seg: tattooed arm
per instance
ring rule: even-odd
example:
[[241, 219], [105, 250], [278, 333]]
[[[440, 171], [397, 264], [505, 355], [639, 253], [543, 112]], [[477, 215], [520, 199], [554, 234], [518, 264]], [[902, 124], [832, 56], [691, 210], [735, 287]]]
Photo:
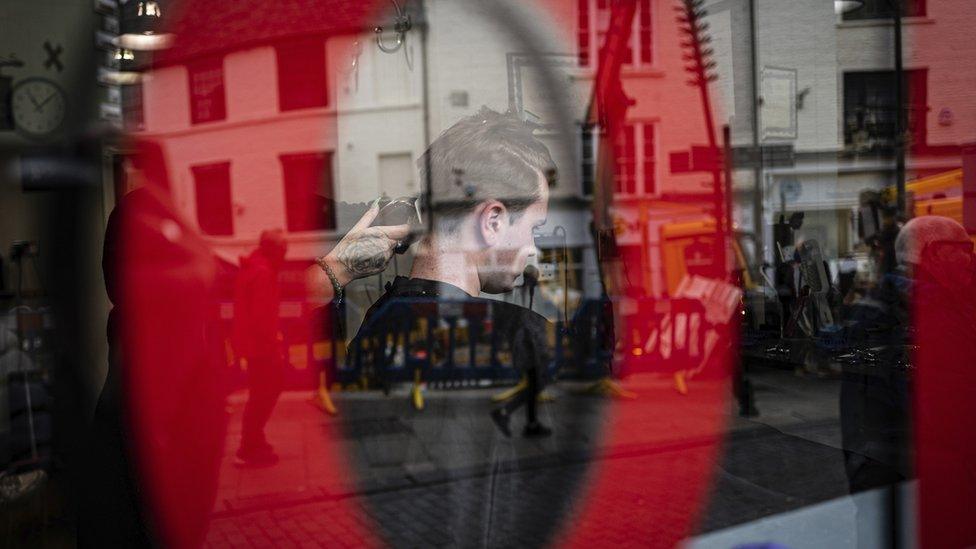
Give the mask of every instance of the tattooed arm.
[[[410, 231], [409, 225], [383, 226], [369, 227], [380, 210], [376, 202], [322, 260], [333, 272], [342, 287], [355, 279], [365, 277], [381, 272], [387, 265], [393, 255], [398, 242], [408, 236]], [[331, 293], [331, 285], [323, 270], [318, 265], [310, 267], [309, 282], [317, 292], [326, 291]]]
[[345, 285], [352, 280], [379, 273], [385, 268], [393, 255], [399, 240], [407, 236], [410, 228], [406, 225], [387, 227], [369, 227], [356, 231], [350, 231], [325, 258], [326, 263], [330, 266], [341, 284]]

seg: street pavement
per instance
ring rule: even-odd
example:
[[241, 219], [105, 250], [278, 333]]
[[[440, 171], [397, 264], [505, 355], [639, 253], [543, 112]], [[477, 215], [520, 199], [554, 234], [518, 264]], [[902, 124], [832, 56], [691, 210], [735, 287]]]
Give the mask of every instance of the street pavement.
[[[578, 541], [638, 547], [672, 535], [691, 507], [704, 507], [692, 526], [691, 535], [707, 533], [805, 507], [847, 494], [838, 413], [839, 380], [769, 368], [750, 371], [760, 416], [738, 419], [735, 403], [726, 398], [720, 424], [715, 423], [697, 395], [725, 390], [719, 382], [692, 380], [687, 397], [674, 390], [668, 377], [647, 376], [637, 382], [653, 389], [653, 397], [618, 403], [625, 412], [648, 418], [649, 427], [627, 423], [629, 431], [611, 441], [605, 435], [608, 425], [624, 416], [611, 415], [606, 398], [580, 395], [581, 384], [562, 382], [550, 390], [556, 401], [540, 405], [540, 417], [555, 430], [552, 438], [535, 440], [518, 437], [523, 421], [521, 412], [512, 421], [515, 438], [503, 438], [488, 417], [489, 398], [497, 389], [427, 390], [425, 411], [412, 410], [405, 390], [386, 396], [377, 391], [335, 394], [339, 417], [325, 415], [309, 402], [310, 393], [284, 393], [266, 430], [282, 460], [270, 468], [241, 468], [233, 464], [246, 392], [235, 393], [230, 400], [231, 421], [218, 494], [207, 539], [209, 547], [360, 547], [364, 540], [401, 547], [520, 547], [545, 545], [564, 533], [567, 526], [579, 527]], [[628, 478], [645, 479], [695, 467], [714, 472], [702, 506], [694, 490], [684, 490], [678, 474], [673, 488], [650, 493], [638, 483], [615, 492], [620, 505], [597, 525], [577, 524], [586, 505], [600, 494], [587, 492], [594, 473], [610, 464]], [[718, 457], [701, 449], [710, 447], [717, 424], [723, 438]]]

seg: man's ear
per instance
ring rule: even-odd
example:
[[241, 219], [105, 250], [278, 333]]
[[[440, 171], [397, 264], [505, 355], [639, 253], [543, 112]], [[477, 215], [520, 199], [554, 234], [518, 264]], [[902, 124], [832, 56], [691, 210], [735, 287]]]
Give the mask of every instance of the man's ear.
[[478, 228], [482, 239], [486, 247], [492, 247], [499, 244], [503, 235], [504, 229], [508, 222], [508, 215], [507, 208], [500, 202], [496, 200], [492, 200], [485, 203], [480, 210], [478, 217]]

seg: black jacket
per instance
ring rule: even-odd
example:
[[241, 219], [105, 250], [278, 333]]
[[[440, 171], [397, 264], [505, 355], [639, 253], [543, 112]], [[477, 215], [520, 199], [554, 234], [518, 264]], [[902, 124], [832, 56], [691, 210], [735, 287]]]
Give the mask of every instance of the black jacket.
[[[357, 353], [365, 352], [362, 342], [369, 337], [382, 342], [390, 335], [407, 333], [416, 327], [421, 318], [451, 321], [462, 317], [467, 319], [471, 337], [485, 336], [490, 331], [490, 337], [497, 338], [498, 348], [510, 352], [513, 367], [522, 372], [534, 371], [538, 375], [545, 371], [553, 356], [549, 347], [547, 334], [555, 332], [545, 317], [526, 308], [510, 303], [470, 296], [458, 287], [445, 283], [423, 279], [410, 279], [400, 276], [387, 286], [387, 290], [368, 310], [360, 329], [350, 345], [350, 356], [355, 357]], [[392, 360], [393, 356], [376, 354], [376, 346], [367, 359], [373, 359], [373, 367], [380, 366], [376, 361]]]

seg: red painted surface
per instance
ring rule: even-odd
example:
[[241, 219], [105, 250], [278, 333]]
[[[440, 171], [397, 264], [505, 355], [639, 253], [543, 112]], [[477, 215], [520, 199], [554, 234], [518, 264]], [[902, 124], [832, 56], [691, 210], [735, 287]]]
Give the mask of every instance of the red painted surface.
[[[159, 533], [172, 546], [199, 545], [224, 476], [234, 474], [227, 463], [235, 448], [225, 445], [230, 368], [223, 353], [223, 335], [217, 322], [217, 263], [211, 240], [204, 240], [189, 223], [182, 222], [174, 205], [166, 197], [133, 209], [125, 224], [124, 261], [120, 267], [125, 290], [127, 383], [132, 431], [140, 472]], [[715, 348], [688, 395], [677, 394], [667, 373], [699, 369], [700, 359], [676, 356], [662, 364], [646, 360], [624, 345], [617, 369], [624, 374], [620, 384], [637, 398], [611, 403], [600, 443], [606, 454], [593, 462], [588, 483], [559, 537], [573, 546], [604, 546], [601, 532], [608, 524], [631, 531], [633, 539], [645, 546], [671, 546], [689, 534], [704, 505], [723, 430], [735, 336], [728, 325], [717, 324]], [[230, 54], [251, 46], [279, 44], [300, 35], [336, 33], [368, 27], [368, 2], [242, 1], [219, 5], [186, 2], [172, 24], [178, 41], [158, 59], [160, 68], [186, 62], [197, 56]], [[699, 87], [687, 85], [678, 25], [667, 2], [658, 2], [659, 48], [654, 52], [665, 75], [657, 85], [623, 89], [606, 58], [598, 58], [597, 75], [608, 75], [595, 100], [608, 131], [606, 147], [609, 151], [630, 109], [623, 92], [640, 107], [682, 114], [682, 125], [662, 128], [661, 141], [685, 150], [704, 145], [715, 147], [717, 138]], [[610, 297], [617, 303], [616, 330], [628, 341], [645, 342], [656, 326], [655, 306], [666, 302], [647, 285], [648, 256], [646, 231], [644, 245], [626, 247], [603, 264]], [[314, 442], [295, 446], [313, 459], [302, 462], [338, 480], [353, 478], [343, 443], [334, 431], [321, 430], [311, 439], [296, 429], [302, 420], [269, 424], [273, 437]], [[706, 173], [664, 177], [663, 186], [684, 197], [680, 203], [706, 212], [725, 211], [720, 179]], [[237, 142], [209, 138], [204, 126], [190, 127], [196, 150], [208, 150], [214, 158], [234, 158], [236, 152], [266, 138], [264, 126], [257, 124]], [[363, 510], [340, 498], [330, 510], [336, 524], [352, 524], [344, 533], [366, 547], [381, 543]], [[148, 178], [158, 187], [174, 188], [186, 175], [166, 169], [167, 136], [161, 136], [162, 153], [145, 154]], [[661, 206], [642, 199], [621, 204], [605, 189], [596, 202], [596, 208], [615, 209], [640, 227], [639, 210]], [[305, 472], [296, 465], [269, 470], [261, 482], [301, 493]], [[729, 280], [723, 257], [725, 235], [720, 227], [711, 237], [718, 245], [710, 263], [697, 267], [700, 275], [716, 281]], [[308, 152], [319, 150], [325, 137], [335, 134], [336, 117], [315, 117], [306, 122]], [[265, 203], [258, 198], [242, 205], [246, 209], [261, 209]], [[339, 80], [333, 66], [324, 81], [333, 87]], [[556, 22], [571, 19], [566, 13], [553, 13]], [[265, 195], [272, 196], [281, 189], [268, 188]], [[637, 301], [636, 313], [625, 310]], [[614, 456], [641, 456], [638, 461]], [[295, 93], [302, 99], [315, 93]], [[309, 406], [309, 416], [321, 413]]]

